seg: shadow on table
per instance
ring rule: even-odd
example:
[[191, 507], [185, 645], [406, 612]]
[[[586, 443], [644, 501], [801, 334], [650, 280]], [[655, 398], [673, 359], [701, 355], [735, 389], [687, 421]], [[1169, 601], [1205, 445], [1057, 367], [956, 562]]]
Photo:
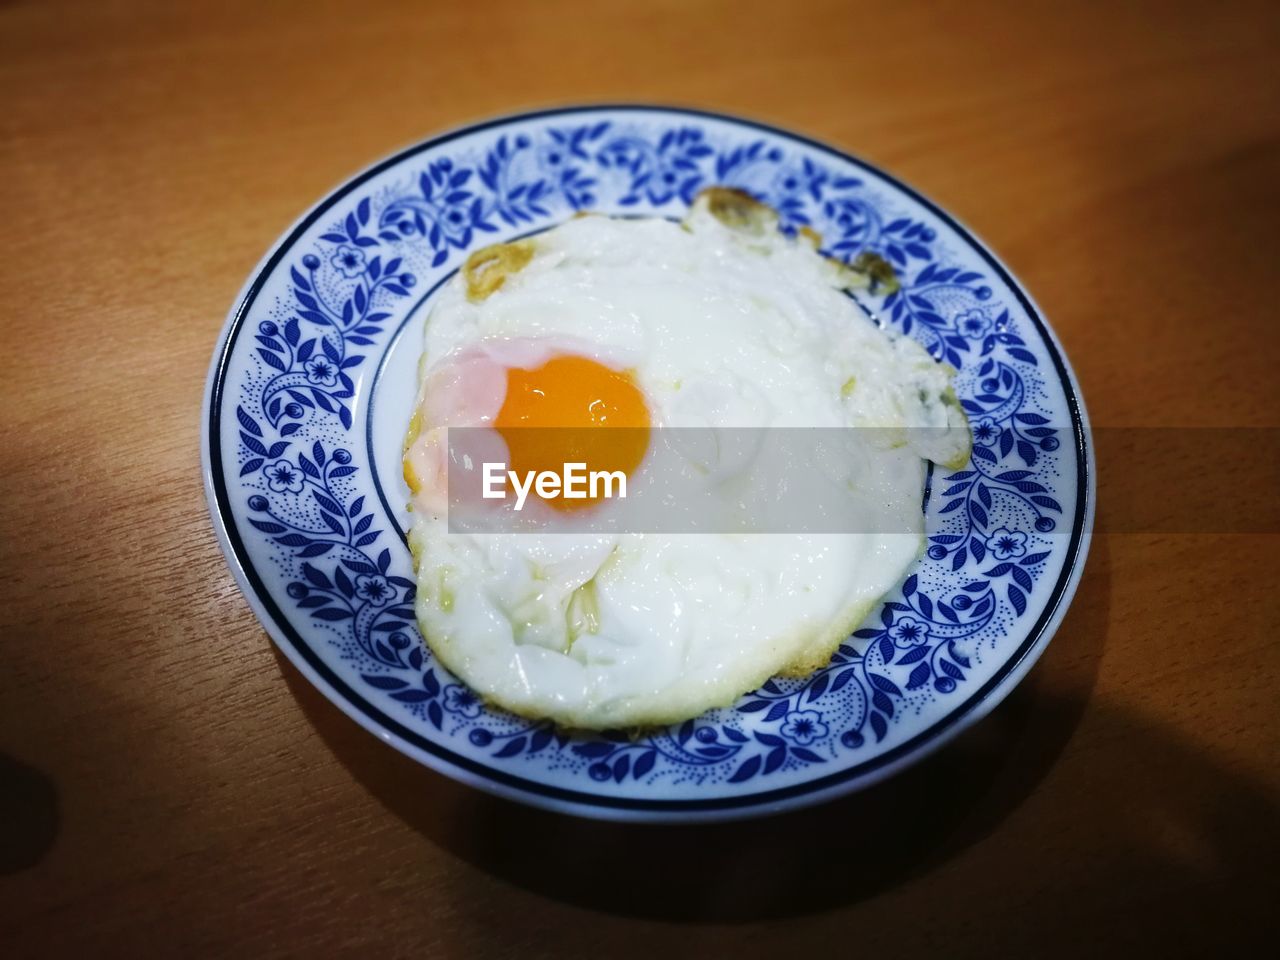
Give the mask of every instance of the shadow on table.
[[15, 873], [35, 866], [51, 848], [59, 833], [60, 821], [58, 790], [52, 779], [43, 771], [0, 753], [0, 875]]
[[[1016, 810], [1052, 768], [1075, 729], [1092, 690], [1105, 641], [1111, 583], [1106, 537], [1098, 539], [1072, 609], [1039, 668], [993, 713], [925, 761], [879, 785], [822, 806], [761, 820], [679, 827], [609, 824], [543, 813], [463, 787], [374, 742], [324, 701], [290, 666], [280, 665], [295, 695], [335, 754], [390, 810], [437, 845], [493, 875], [549, 898], [613, 914], [666, 920], [740, 923], [807, 914], [865, 900], [936, 868], [989, 836]], [[1109, 727], [1124, 730], [1133, 763], [1165, 771], [1149, 781], [1115, 765], [1114, 753], [1099, 776], [1129, 777], [1114, 799], [1132, 817], [1177, 821], [1185, 831], [1221, 848], [1211, 851], [1225, 873], [1260, 856], [1257, 839], [1245, 845], [1246, 823], [1274, 825], [1275, 804], [1258, 788], [1230, 777], [1158, 730], [1124, 717]], [[1085, 807], [1062, 815], [1064, 825], [1077, 819], [1101, 825], [1096, 836], [1077, 830], [1097, 864], [1096, 887], [1105, 891], [1107, 870], [1166, 869], [1160, 849], [1141, 849], [1135, 836], [1114, 827], [1116, 810]], [[1187, 784], [1221, 782], [1210, 809], [1186, 809]], [[1015, 851], [1013, 865], [1039, 874], [1045, 869], [1033, 851]]]
[[[389, 748], [381, 748], [331, 706], [277, 653], [283, 674], [297, 700], [340, 761], [397, 816], [452, 853], [508, 881], [550, 897], [609, 912], [658, 918], [744, 921], [806, 913], [869, 897], [939, 864], [987, 835], [1022, 801], [1048, 771], [1073, 732], [1091, 690], [1105, 641], [1110, 588], [1105, 538], [1098, 539], [1069, 614], [1045, 657], [1071, 678], [1069, 695], [1043, 696], [1038, 690], [1043, 664], [990, 715], [923, 762], [874, 787], [819, 806], [765, 819], [684, 826], [624, 825], [573, 818], [533, 809], [456, 784]], [[801, 881], [816, 870], [825, 880], [819, 885]]]

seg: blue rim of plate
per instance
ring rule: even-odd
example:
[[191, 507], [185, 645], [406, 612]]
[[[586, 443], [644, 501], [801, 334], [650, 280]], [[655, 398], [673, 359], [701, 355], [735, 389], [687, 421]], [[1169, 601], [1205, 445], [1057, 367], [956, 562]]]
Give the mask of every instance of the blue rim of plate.
[[[1060, 623], [1081, 576], [1089, 545], [1095, 501], [1095, 479], [1085, 411], [1074, 377], [1053, 333], [1022, 286], [976, 235], [928, 198], [878, 167], [820, 141], [775, 126], [735, 116], [691, 108], [641, 104], [587, 104], [508, 115], [450, 131], [407, 148], [373, 165], [335, 189], [292, 226], [260, 263], [239, 296], [218, 341], [206, 387], [201, 432], [206, 492], [220, 544], [245, 597], [278, 646], [327, 698], [381, 740], [436, 770], [491, 793], [557, 811], [605, 819], [666, 822], [723, 820], [769, 814], [822, 802], [880, 781], [937, 749], [990, 711], [1030, 669]], [[629, 114], [653, 113], [726, 123], [779, 138], [824, 154], [874, 176], [927, 211], [961, 238], [1012, 294], [1041, 339], [1069, 410], [1077, 494], [1064, 561], [1045, 605], [1022, 640], [988, 679], [940, 720], [872, 758], [820, 777], [760, 791], [699, 799], [670, 799], [610, 796], [540, 782], [476, 761], [424, 736], [382, 710], [335, 673], [296, 629], [269, 593], [234, 523], [221, 439], [227, 368], [249, 313], [268, 278], [304, 234], [358, 188], [387, 170], [452, 141], [499, 127], [548, 118], [586, 113]], [[417, 314], [424, 297], [409, 310], [401, 325]]]

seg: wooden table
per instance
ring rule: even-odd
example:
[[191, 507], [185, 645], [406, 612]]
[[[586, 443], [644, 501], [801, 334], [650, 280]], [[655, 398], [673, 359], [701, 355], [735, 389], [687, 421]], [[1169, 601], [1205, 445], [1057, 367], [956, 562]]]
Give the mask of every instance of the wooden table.
[[[538, 814], [466, 790], [383, 747], [330, 706], [275, 651], [234, 585], [211, 533], [198, 475], [198, 411], [207, 363], [228, 305], [260, 255], [300, 211], [357, 168], [437, 129], [521, 107], [594, 100], [678, 102], [755, 116], [842, 145], [900, 174], [971, 224], [1028, 284], [1061, 335], [1099, 426], [1278, 426], [1275, 248], [1280, 198], [1280, 9], [1274, 4], [567, 3], [355, 4], [19, 2], [0, 7], [0, 197], [5, 341], [0, 352], [0, 598], [4, 627], [0, 704], [0, 955], [553, 957], [854, 955], [1223, 954], [1277, 933], [1275, 875], [1280, 862], [1276, 534], [1150, 532], [1099, 535], [1071, 614], [1031, 678], [987, 721], [930, 761], [880, 788], [799, 816], [699, 830], [626, 828]], [[1100, 496], [1138, 468], [1102, 451]]]

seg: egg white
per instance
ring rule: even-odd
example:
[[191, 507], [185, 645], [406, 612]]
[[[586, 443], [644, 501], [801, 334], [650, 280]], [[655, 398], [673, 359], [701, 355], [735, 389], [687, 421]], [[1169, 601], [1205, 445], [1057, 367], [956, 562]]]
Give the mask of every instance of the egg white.
[[[418, 569], [416, 612], [423, 634], [439, 660], [487, 700], [520, 714], [591, 729], [676, 722], [733, 701], [771, 676], [814, 670], [903, 576], [923, 547], [922, 497], [926, 458], [956, 463], [968, 457], [968, 429], [950, 391], [950, 372], [909, 339], [892, 337], [867, 319], [843, 290], [848, 277], [804, 240], [732, 229], [699, 203], [684, 223], [591, 216], [573, 220], [533, 239], [533, 257], [489, 296], [473, 302], [461, 275], [443, 290], [427, 321], [422, 368], [424, 390], [406, 453], [407, 472], [417, 479], [410, 542]], [[890, 440], [870, 445], [869, 481], [853, 492], [893, 518], [895, 533], [819, 534], [450, 534], [428, 467], [432, 429], [481, 422], [502, 399], [491, 397], [469, 413], [434, 398], [432, 384], [450, 381], [451, 364], [478, 352], [498, 363], [528, 366], [530, 344], [550, 355], [573, 352], [634, 373], [656, 427], [889, 427]], [[815, 468], [805, 482], [848, 484], [836, 463]]]

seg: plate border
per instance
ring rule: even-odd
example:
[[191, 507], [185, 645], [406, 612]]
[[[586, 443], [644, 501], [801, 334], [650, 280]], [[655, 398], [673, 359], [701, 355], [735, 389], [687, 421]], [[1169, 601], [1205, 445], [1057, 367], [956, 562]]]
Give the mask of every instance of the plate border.
[[[1088, 420], [1075, 377], [1054, 334], [1021, 284], [977, 235], [919, 192], [873, 164], [823, 142], [763, 122], [702, 109], [668, 105], [604, 103], [556, 107], [501, 116], [420, 141], [361, 171], [325, 196], [288, 229], [261, 260], [238, 295], [219, 336], [206, 383], [202, 413], [202, 465], [207, 500], [219, 543], [242, 593], [276, 645], [331, 702], [379, 739], [436, 771], [492, 793], [552, 810], [611, 820], [698, 821], [737, 819], [811, 805], [875, 784], [942, 746], [991, 711], [1035, 663], [1058, 627], [1082, 575], [1090, 543], [1096, 492], [1093, 453], [1087, 439]], [[884, 753], [834, 773], [797, 784], [729, 797], [675, 800], [612, 797], [549, 785], [495, 769], [429, 740], [383, 712], [335, 674], [287, 620], [251, 564], [248, 550], [236, 529], [224, 475], [220, 431], [226, 369], [239, 334], [263, 286], [285, 254], [319, 218], [367, 181], [420, 153], [497, 126], [560, 115], [592, 112], [656, 112], [731, 123], [800, 143], [868, 171], [903, 192], [967, 240], [1017, 298], [1048, 350], [1071, 412], [1078, 493], [1066, 558], [1043, 611], [1018, 647], [983, 685], [933, 725]]]

